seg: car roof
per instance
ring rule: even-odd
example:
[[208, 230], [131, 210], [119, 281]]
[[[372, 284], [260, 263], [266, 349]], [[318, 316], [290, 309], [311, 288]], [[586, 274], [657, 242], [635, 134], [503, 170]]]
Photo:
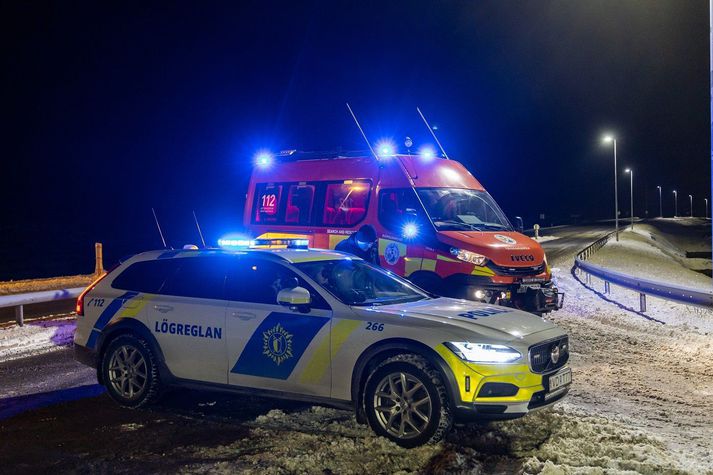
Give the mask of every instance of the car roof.
[[174, 258], [216, 255], [244, 255], [286, 261], [290, 263], [297, 263], [327, 260], [360, 259], [361, 258], [343, 252], [331, 250], [313, 249], [271, 248], [264, 248], [258, 249], [250, 248], [235, 250], [212, 248], [205, 249], [193, 249], [157, 250], [144, 252], [135, 256], [139, 260], [169, 259]]

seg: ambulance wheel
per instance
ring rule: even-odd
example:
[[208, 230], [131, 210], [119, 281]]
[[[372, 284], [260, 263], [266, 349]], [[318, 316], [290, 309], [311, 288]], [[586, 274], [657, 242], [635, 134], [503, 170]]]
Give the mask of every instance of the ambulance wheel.
[[157, 360], [147, 341], [133, 335], [122, 335], [111, 341], [103, 356], [101, 364], [102, 379], [111, 398], [124, 407], [137, 408], [155, 401], [159, 393], [159, 381]]
[[412, 354], [400, 354], [387, 359], [375, 367], [366, 382], [364, 394], [364, 408], [370, 427], [378, 434], [388, 438], [403, 447], [407, 448], [436, 443], [443, 439], [452, 426], [453, 417], [441, 375], [431, 365], [425, 358]]

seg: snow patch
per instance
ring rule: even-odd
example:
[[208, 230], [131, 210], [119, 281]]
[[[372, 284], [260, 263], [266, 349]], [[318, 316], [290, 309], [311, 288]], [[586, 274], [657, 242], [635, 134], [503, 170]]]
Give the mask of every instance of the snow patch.
[[6, 361], [29, 356], [71, 345], [76, 325], [76, 316], [66, 316], [59, 318], [36, 320], [27, 323], [23, 326], [12, 324], [4, 328], [0, 328], [0, 361]]

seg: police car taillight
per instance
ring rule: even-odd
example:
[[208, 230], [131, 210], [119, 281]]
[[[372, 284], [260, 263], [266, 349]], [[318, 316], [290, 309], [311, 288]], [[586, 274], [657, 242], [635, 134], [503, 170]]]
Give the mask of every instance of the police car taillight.
[[77, 299], [76, 305], [75, 309], [77, 316], [84, 316], [84, 299], [87, 293], [94, 289], [99, 283], [101, 281], [110, 274], [114, 270], [121, 264], [117, 264], [96, 279], [86, 288], [82, 292]]

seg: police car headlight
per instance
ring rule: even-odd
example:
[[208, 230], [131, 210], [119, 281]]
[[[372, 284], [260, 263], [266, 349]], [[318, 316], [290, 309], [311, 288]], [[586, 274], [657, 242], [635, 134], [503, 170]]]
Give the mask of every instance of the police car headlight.
[[478, 266], [482, 266], [488, 261], [487, 257], [477, 253], [461, 249], [455, 248], [450, 249], [451, 254], [458, 258], [458, 259]]
[[514, 349], [503, 345], [481, 344], [466, 342], [449, 342], [445, 344], [458, 356], [465, 361], [479, 363], [510, 363], [515, 361], [521, 357], [521, 353]]

